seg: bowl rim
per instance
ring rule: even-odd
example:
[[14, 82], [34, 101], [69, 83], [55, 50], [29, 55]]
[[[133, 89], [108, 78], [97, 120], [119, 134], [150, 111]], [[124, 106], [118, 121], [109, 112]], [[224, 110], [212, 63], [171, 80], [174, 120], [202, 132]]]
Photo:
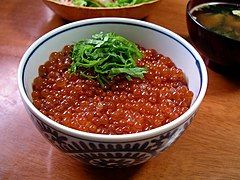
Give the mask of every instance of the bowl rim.
[[239, 6], [238, 4], [230, 2], [217, 2], [215, 1], [202, 3], [195, 6], [191, 8], [190, 7], [190, 3], [194, 0], [189, 0], [186, 7], [186, 12], [190, 19], [199, 27], [200, 27], [209, 33], [214, 35], [220, 38], [225, 39], [229, 41], [236, 42], [234, 43], [239, 43], [240, 41], [235, 39], [231, 38], [228, 37], [215, 32], [216, 31], [212, 31], [206, 27], [196, 20], [192, 14], [192, 10], [193, 12], [195, 8], [199, 6], [199, 7], [209, 4], [213, 5], [218, 4], [228, 4], [232, 5]]
[[[18, 69], [18, 85], [20, 93], [26, 109], [27, 109], [40, 120], [44, 123], [47, 124], [56, 130], [64, 134], [83, 139], [88, 140], [100, 142], [127, 142], [141, 140], [146, 139], [157, 136], [178, 127], [194, 115], [201, 103], [205, 95], [207, 88], [208, 77], [206, 67], [203, 60], [195, 48], [189, 43], [184, 39], [175, 33], [165, 28], [155, 24], [139, 20], [127, 18], [115, 18], [110, 17], [106, 18], [96, 18], [78, 21], [67, 24], [54, 29], [42, 36], [33, 43], [27, 50], [24, 54], [20, 62]], [[28, 58], [32, 53], [34, 49], [51, 36], [55, 35], [60, 32], [64, 32], [66, 29], [70, 29], [76, 26], [83, 25], [88, 25], [96, 23], [124, 23], [132, 25], [139, 26], [166, 33], [170, 37], [174, 38], [178, 43], [180, 43], [194, 56], [202, 77], [202, 82], [199, 93], [196, 99], [187, 111], [179, 117], [171, 122], [167, 124], [151, 130], [131, 134], [115, 135], [96, 134], [77, 130], [67, 127], [56, 122], [52, 120], [40, 112], [32, 103], [25, 92], [23, 78], [23, 72], [25, 64]]]
[[63, 6], [70, 8], [82, 9], [91, 10], [115, 10], [128, 9], [138, 7], [144, 5], [151, 4], [162, 1], [160, 0], [150, 0], [150, 1], [137, 4], [130, 6], [114, 7], [95, 7], [79, 6], [69, 5], [61, 3], [57, 1], [51, 0], [43, 0], [44, 2], [48, 2], [53, 3], [58, 5]]

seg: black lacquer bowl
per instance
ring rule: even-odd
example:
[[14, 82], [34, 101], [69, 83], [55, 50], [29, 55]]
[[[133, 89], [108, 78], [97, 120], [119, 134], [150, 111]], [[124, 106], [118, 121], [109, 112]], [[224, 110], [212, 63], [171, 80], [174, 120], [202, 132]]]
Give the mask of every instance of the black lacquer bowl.
[[236, 0], [208, 0], [190, 0], [187, 5], [186, 12], [187, 25], [189, 34], [192, 42], [199, 52], [204, 56], [205, 62], [210, 68], [218, 72], [223, 73], [240, 73], [240, 41], [229, 38], [221, 35], [209, 30], [203, 26], [198, 22], [194, 18], [191, 14], [191, 10], [195, 7], [200, 4], [211, 2], [221, 2], [232, 3], [236, 4], [240, 6], [240, 2]]

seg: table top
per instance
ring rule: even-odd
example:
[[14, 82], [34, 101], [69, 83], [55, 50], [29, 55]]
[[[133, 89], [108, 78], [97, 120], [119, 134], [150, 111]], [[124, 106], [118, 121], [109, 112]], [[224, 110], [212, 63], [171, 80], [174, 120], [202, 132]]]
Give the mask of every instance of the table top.
[[[23, 54], [29, 46], [38, 38], [45, 33], [67, 22], [56, 15], [40, 1], [30, 0], [0, 0], [0, 7], [0, 110], [0, 179], [102, 179], [198, 179], [240, 179], [240, 173], [240, 79], [235, 79], [228, 78], [213, 71], [208, 68], [209, 78], [209, 83], [207, 93], [195, 119], [183, 135], [175, 144], [158, 156], [139, 166], [121, 169], [105, 169], [86, 166], [60, 152], [47, 142], [36, 129], [27, 114], [25, 110], [18, 91], [17, 82], [17, 70], [19, 62]], [[165, 27], [177, 33], [183, 37], [189, 40], [185, 18], [185, 8], [188, 0], [163, 0], [153, 12], [145, 20]]]

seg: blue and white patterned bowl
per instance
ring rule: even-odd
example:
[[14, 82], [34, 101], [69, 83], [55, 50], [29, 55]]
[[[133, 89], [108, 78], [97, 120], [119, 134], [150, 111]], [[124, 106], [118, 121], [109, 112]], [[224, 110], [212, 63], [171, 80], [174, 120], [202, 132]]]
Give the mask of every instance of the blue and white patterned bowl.
[[[206, 68], [202, 59], [198, 53], [191, 45], [178, 35], [162, 27], [146, 22], [137, 20], [121, 18], [98, 18], [80, 21], [68, 24], [53, 30], [40, 38], [30, 46], [22, 58], [19, 66], [18, 77], [19, 89], [26, 109], [35, 125], [45, 138], [64, 153], [82, 161], [82, 162], [100, 167], [124, 167], [139, 164], [145, 162], [167, 148], [180, 137], [191, 122], [204, 97], [207, 86], [207, 73]], [[161, 127], [144, 132], [124, 135], [102, 135], [83, 132], [66, 127], [55, 122], [44, 115], [32, 105], [31, 96], [33, 79], [37, 76], [39, 66], [47, 60], [51, 52], [56, 51], [60, 51], [66, 44], [72, 44], [82, 38], [84, 39], [99, 31], [108, 32], [115, 32], [133, 41], [146, 48], [154, 48], [160, 53], [171, 58], [177, 66], [184, 71], [188, 82], [189, 88], [194, 94], [192, 105], [188, 111], [172, 122]]]

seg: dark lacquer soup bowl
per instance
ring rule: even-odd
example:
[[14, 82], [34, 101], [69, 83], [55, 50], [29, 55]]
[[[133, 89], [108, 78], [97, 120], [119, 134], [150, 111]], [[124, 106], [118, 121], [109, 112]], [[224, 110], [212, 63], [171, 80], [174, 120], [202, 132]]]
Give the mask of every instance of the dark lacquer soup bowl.
[[[219, 33], [217, 33], [208, 28], [198, 21], [193, 15], [194, 10], [200, 5], [208, 3], [216, 4], [223, 3], [227, 5], [230, 3], [236, 7], [236, 9], [239, 9], [239, 1], [235, 0], [190, 0], [187, 5], [186, 12], [187, 21], [187, 25], [190, 37], [195, 46], [204, 57], [206, 63], [209, 67], [218, 72], [223, 73], [239, 72], [240, 68], [240, 41], [232, 38], [227, 37]], [[236, 21], [235, 25], [239, 24], [240, 20], [238, 23]], [[240, 18], [238, 15], [234, 18]], [[237, 30], [240, 31], [240, 25]], [[225, 25], [220, 26], [226, 26]], [[216, 10], [219, 11], [221, 10]], [[210, 26], [212, 25], [207, 25]]]
[[[34, 124], [42, 135], [53, 145], [64, 153], [81, 161], [88, 164], [100, 167], [125, 167], [142, 163], [157, 155], [173, 144], [182, 134], [191, 122], [197, 111], [205, 95], [207, 84], [207, 73], [205, 65], [201, 57], [195, 49], [185, 40], [176, 34], [162, 27], [146, 22], [137, 20], [121, 18], [99, 18], [80, 21], [68, 24], [53, 30], [41, 37], [31, 45], [22, 58], [19, 66], [18, 79], [20, 93], [26, 109]], [[33, 90], [32, 85], [34, 79], [38, 74], [38, 67], [46, 61], [51, 53], [62, 49], [65, 45], [74, 43], [79, 39], [88, 37], [99, 31], [104, 32], [114, 32], [121, 35], [146, 48], [153, 48], [172, 59], [176, 66], [182, 69], [186, 77], [189, 90], [193, 91], [193, 96], [191, 104], [188, 110], [183, 114], [171, 122], [157, 128], [141, 132], [129, 134], [114, 135], [98, 134], [86, 132], [67, 127], [54, 121], [42, 113], [34, 106], [31, 94]]]

